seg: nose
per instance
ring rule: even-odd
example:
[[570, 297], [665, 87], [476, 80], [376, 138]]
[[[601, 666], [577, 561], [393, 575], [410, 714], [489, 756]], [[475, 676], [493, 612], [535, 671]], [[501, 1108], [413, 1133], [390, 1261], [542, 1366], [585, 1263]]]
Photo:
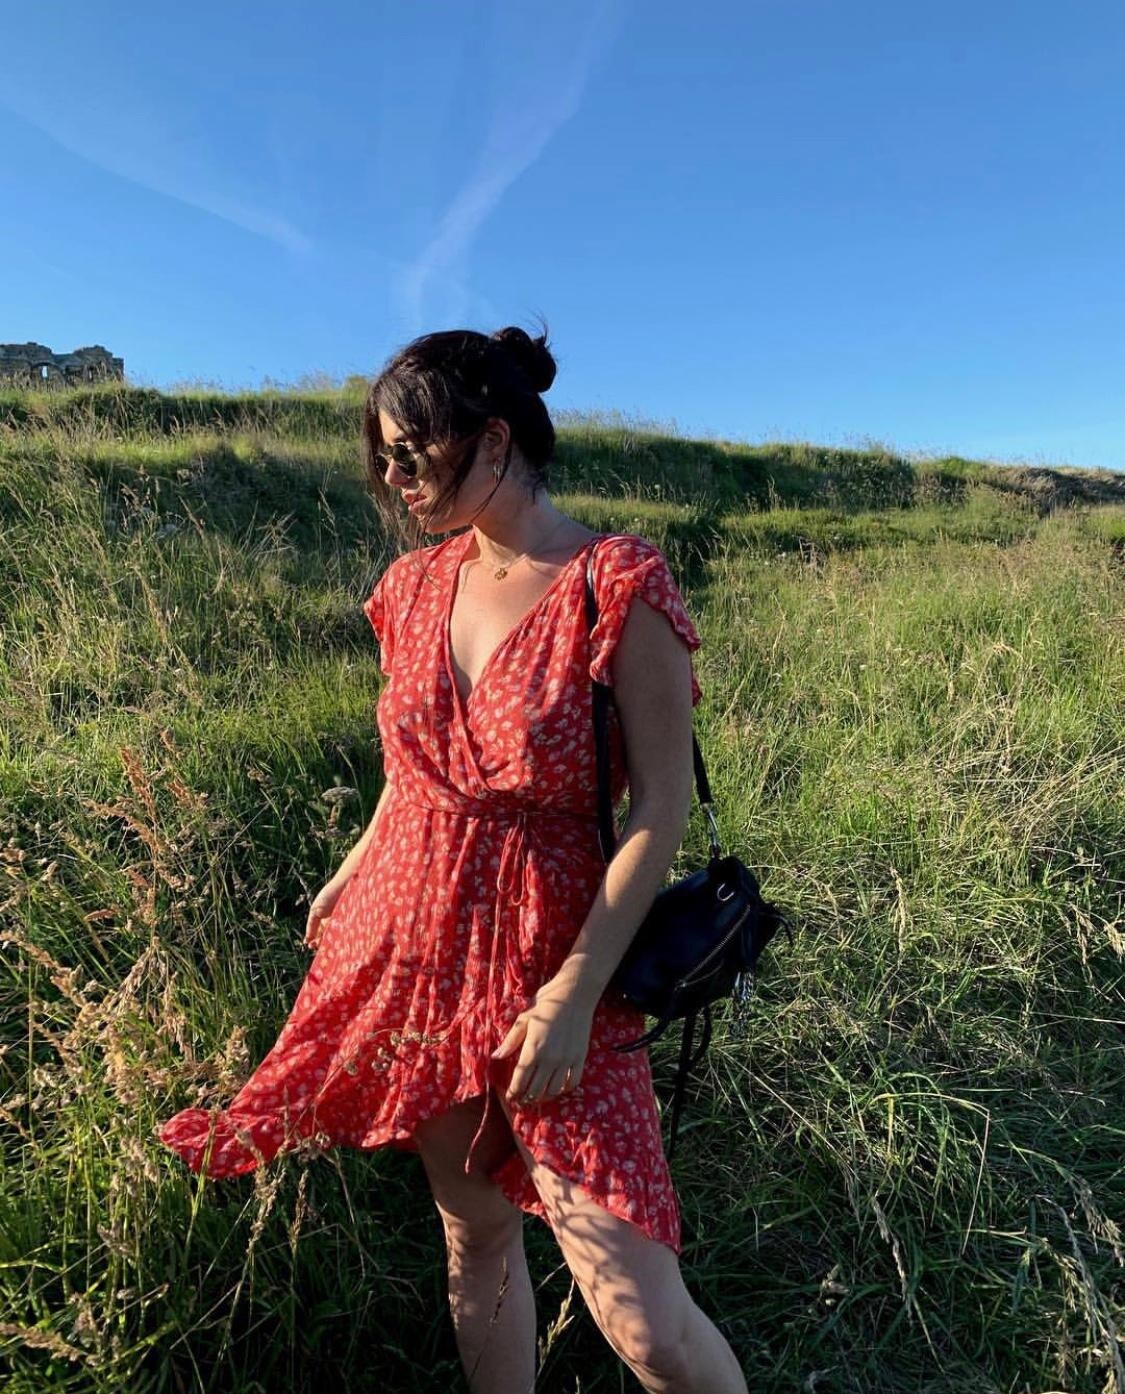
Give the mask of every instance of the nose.
[[403, 471], [397, 461], [390, 459], [385, 469], [384, 480], [389, 486], [399, 488], [407, 486], [413, 481], [414, 477]]

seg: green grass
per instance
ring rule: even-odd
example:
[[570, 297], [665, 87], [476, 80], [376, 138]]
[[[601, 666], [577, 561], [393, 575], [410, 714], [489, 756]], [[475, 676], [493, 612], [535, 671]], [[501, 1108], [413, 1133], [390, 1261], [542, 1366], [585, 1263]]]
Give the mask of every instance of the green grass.
[[[684, 1216], [686, 1282], [733, 1343], [752, 1388], [832, 1394], [1124, 1394], [1125, 1156], [1125, 481], [1094, 472], [1007, 469], [968, 461], [907, 461], [889, 453], [683, 440], [665, 427], [602, 417], [560, 421], [556, 502], [592, 527], [640, 532], [666, 550], [705, 641], [695, 663], [705, 697], [695, 715], [724, 833], [798, 922], [795, 943], [772, 949], [742, 1042], [721, 1024], [687, 1108], [673, 1168]], [[10, 1391], [266, 1391], [372, 1387], [399, 1391], [463, 1388], [444, 1303], [440, 1229], [416, 1158], [390, 1151], [285, 1158], [249, 1178], [202, 1185], [154, 1138], [154, 1125], [184, 1105], [228, 1100], [275, 1039], [309, 962], [300, 945], [307, 904], [368, 820], [382, 781], [372, 713], [380, 682], [376, 647], [358, 606], [391, 554], [361, 487], [354, 388], [233, 397], [110, 390], [0, 397], [0, 911], [4, 939], [0, 1052], [0, 1360]], [[541, 1314], [542, 1394], [605, 1394], [622, 1388], [620, 1368], [570, 1287], [549, 1231], [529, 1219], [526, 1232]], [[697, 815], [673, 875], [703, 857], [707, 831]], [[668, 1038], [653, 1052], [661, 1092], [670, 1086], [677, 1045]]]

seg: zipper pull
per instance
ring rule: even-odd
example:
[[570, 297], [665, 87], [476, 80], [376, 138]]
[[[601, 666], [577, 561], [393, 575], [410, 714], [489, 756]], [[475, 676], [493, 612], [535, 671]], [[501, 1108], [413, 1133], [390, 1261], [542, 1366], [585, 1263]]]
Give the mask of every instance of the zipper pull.
[[752, 974], [743, 970], [736, 977], [731, 995], [733, 1004], [729, 1022], [729, 1035], [735, 1039], [741, 1039], [745, 1036], [754, 986]]

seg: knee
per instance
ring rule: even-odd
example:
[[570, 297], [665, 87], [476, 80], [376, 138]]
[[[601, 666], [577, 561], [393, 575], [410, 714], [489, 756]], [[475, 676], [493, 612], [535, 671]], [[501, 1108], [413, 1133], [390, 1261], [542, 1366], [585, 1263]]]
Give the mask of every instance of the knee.
[[643, 1383], [676, 1388], [687, 1387], [690, 1382], [692, 1358], [690, 1331], [690, 1313], [676, 1323], [655, 1323], [640, 1313], [634, 1312], [614, 1320], [607, 1332], [610, 1342], [619, 1356]]
[[522, 1241], [522, 1214], [517, 1210], [512, 1214], [483, 1217], [465, 1217], [438, 1206], [444, 1230], [447, 1249], [451, 1259], [461, 1261], [481, 1260], [495, 1257], [507, 1252]]

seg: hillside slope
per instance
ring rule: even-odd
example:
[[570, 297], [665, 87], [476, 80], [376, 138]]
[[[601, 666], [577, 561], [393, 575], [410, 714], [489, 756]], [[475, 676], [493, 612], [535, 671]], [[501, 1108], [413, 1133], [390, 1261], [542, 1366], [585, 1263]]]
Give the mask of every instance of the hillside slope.
[[[1122, 1045], [1125, 1005], [1125, 510], [1120, 479], [794, 447], [727, 446], [588, 421], [561, 429], [555, 500], [584, 524], [645, 535], [664, 548], [702, 635], [696, 720], [723, 835], [797, 921], [795, 943], [771, 946], [744, 1040], [717, 1018], [715, 1042], [688, 1102], [675, 1162], [689, 1285], [731, 1338], [753, 1387], [835, 1394], [1125, 1393], [1118, 1341], [1125, 1324]], [[0, 1132], [1, 1296], [12, 1393], [366, 1388], [375, 1349], [385, 1390], [460, 1388], [459, 1364], [441, 1305], [437, 1220], [415, 1159], [391, 1152], [284, 1158], [261, 1174], [203, 1188], [154, 1140], [153, 1126], [182, 1106], [226, 1101], [273, 1042], [310, 964], [300, 945], [308, 903], [367, 823], [383, 778], [372, 710], [383, 680], [361, 602], [392, 553], [364, 494], [348, 397], [172, 398], [126, 390], [0, 399], [0, 987]], [[526, 1227], [540, 1306], [544, 1391], [610, 1394], [620, 1370], [588, 1316], [575, 1310], [548, 1231]], [[697, 813], [672, 874], [701, 863], [707, 834]], [[671, 1035], [652, 1052], [665, 1101], [677, 1050]]]

